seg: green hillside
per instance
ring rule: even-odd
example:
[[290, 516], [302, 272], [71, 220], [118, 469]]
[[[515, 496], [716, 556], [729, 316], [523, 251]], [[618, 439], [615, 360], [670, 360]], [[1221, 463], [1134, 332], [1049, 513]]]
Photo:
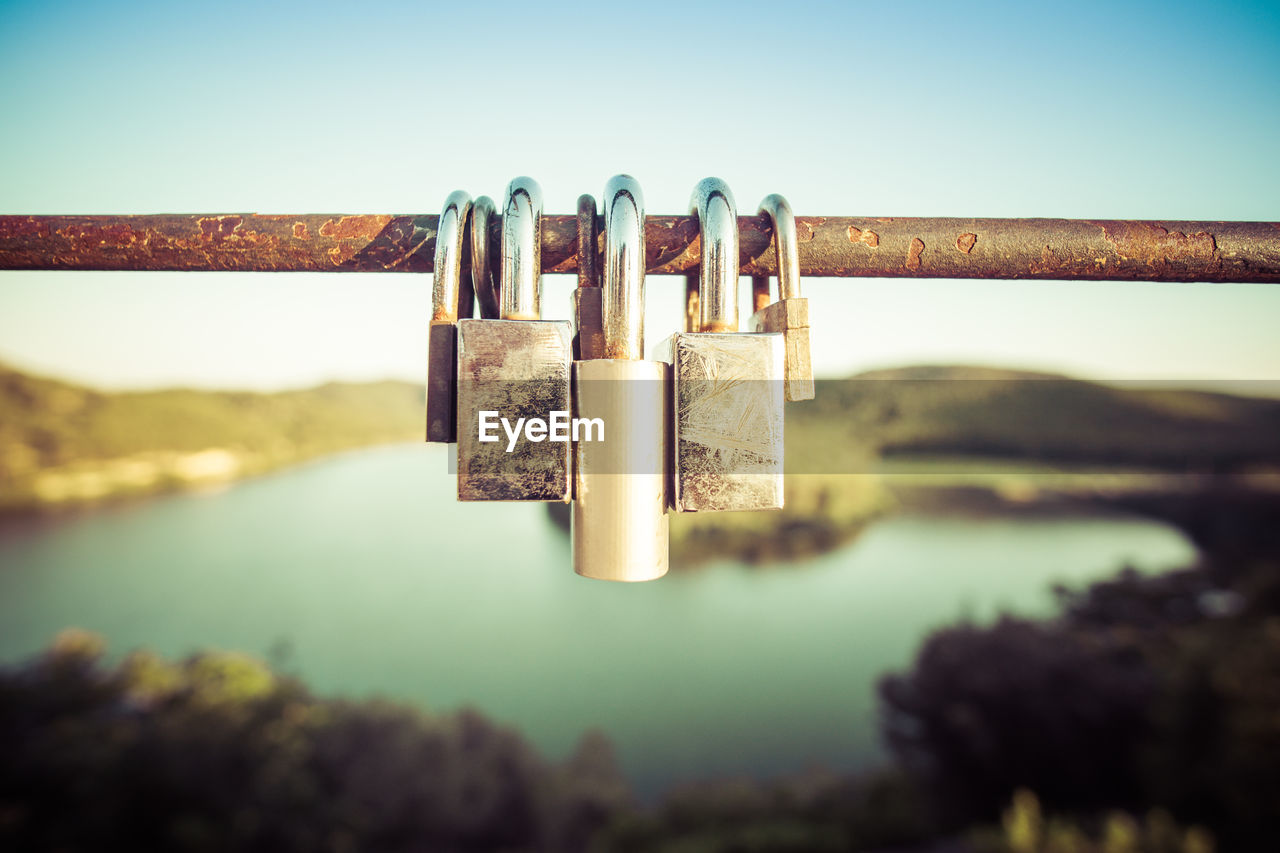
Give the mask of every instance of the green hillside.
[[347, 448], [420, 438], [423, 427], [423, 393], [421, 387], [405, 382], [331, 383], [307, 390], [274, 393], [218, 392], [179, 389], [143, 392], [106, 393], [0, 366], [0, 508], [11, 510], [86, 502], [123, 495], [140, 494], [234, 479]]
[[[820, 382], [815, 401], [789, 405], [787, 415], [787, 508], [781, 513], [736, 513], [677, 517], [673, 549], [693, 560], [731, 553], [749, 560], [764, 561], [826, 550], [856, 534], [869, 519], [924, 489], [936, 496], [943, 487], [975, 487], [1025, 500], [1054, 489], [1107, 482], [1150, 490], [1183, 473], [1280, 471], [1280, 401], [1199, 392], [1118, 388], [1052, 375], [968, 367], [915, 367]], [[422, 438], [423, 398], [422, 387], [408, 382], [332, 383], [306, 390], [272, 393], [177, 390], [106, 393], [0, 366], [0, 511], [56, 507], [228, 481], [344, 449]]]
[[[1191, 391], [1118, 388], [1054, 375], [973, 367], [915, 367], [865, 373], [847, 379], [818, 381], [816, 400], [788, 405], [786, 420], [786, 508], [778, 512], [678, 514], [671, 521], [673, 562], [687, 564], [729, 555], [748, 562], [767, 562], [825, 552], [857, 535], [874, 517], [902, 506], [938, 510], [1056, 512], [1122, 505], [1122, 498], [1202, 488], [1204, 474], [1265, 472], [1259, 479], [1272, 489], [1280, 483], [1280, 401]], [[555, 506], [551, 515], [567, 526], [567, 508]]]
[[1021, 460], [1067, 465], [1110, 466], [1184, 472], [1232, 472], [1280, 465], [1280, 401], [1197, 391], [1115, 387], [1055, 375], [971, 367], [913, 367], [867, 373], [847, 379], [819, 382], [816, 400], [789, 408], [787, 422], [789, 464], [794, 456], [794, 470], [836, 470], [846, 454], [888, 458], [915, 455]]

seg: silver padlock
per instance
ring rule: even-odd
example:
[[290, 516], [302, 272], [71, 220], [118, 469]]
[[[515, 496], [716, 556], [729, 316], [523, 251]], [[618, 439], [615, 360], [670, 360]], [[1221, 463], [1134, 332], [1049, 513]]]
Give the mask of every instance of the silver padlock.
[[570, 368], [572, 361], [572, 327], [570, 322], [540, 320], [542, 194], [536, 181], [521, 176], [510, 183], [505, 194], [499, 288], [500, 319], [462, 319], [458, 325], [458, 499], [465, 501], [569, 501], [571, 493], [570, 470], [571, 447], [567, 429], [570, 417]]
[[772, 222], [778, 270], [779, 300], [755, 311], [748, 324], [754, 332], [783, 333], [785, 352], [785, 398], [788, 402], [814, 399], [814, 384], [810, 348], [810, 320], [808, 300], [801, 295], [796, 225], [794, 216], [786, 199], [778, 194], [771, 194], [762, 200], [758, 212], [769, 216]]
[[[644, 360], [643, 324], [645, 259], [643, 198], [637, 181], [621, 174], [607, 182], [604, 197], [605, 256], [601, 305], [604, 357], [574, 362], [575, 430], [580, 424], [588, 431], [575, 443], [575, 497], [571, 519], [574, 572], [587, 577], [620, 581], [645, 581], [663, 576], [668, 569], [669, 525], [667, 489], [670, 369], [665, 362]], [[589, 433], [598, 420], [600, 436]]]
[[433, 288], [432, 294], [433, 310], [429, 328], [428, 373], [426, 392], [426, 438], [428, 442], [451, 443], [456, 440], [458, 324], [462, 284], [462, 259], [465, 230], [472, 203], [470, 195], [462, 191], [455, 191], [448, 196], [438, 222], [434, 261]]
[[730, 190], [722, 180], [707, 177], [696, 186], [689, 206], [700, 222], [701, 264], [698, 292], [699, 332], [679, 332], [663, 343], [664, 357], [673, 367], [673, 461], [672, 504], [677, 511], [707, 511], [775, 509], [783, 507], [784, 343], [781, 333], [738, 333], [737, 293], [739, 261], [736, 210]]

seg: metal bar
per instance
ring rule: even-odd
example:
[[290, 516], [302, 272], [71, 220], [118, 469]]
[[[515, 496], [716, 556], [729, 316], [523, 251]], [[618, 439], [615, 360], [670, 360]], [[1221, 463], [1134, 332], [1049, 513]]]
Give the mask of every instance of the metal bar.
[[[1024, 219], [797, 217], [802, 276], [1255, 282], [1280, 282], [1280, 223]], [[28, 269], [325, 272], [431, 272], [437, 215], [322, 215], [195, 214], [136, 216], [0, 216], [0, 269]], [[651, 274], [679, 274], [697, 267], [699, 254], [698, 224], [689, 216], [648, 216], [646, 222], [647, 271]], [[543, 217], [541, 265], [547, 273], [572, 273], [578, 269], [577, 216]], [[739, 217], [741, 274], [777, 274], [768, 217]], [[496, 217], [489, 234], [497, 242], [500, 224]]]

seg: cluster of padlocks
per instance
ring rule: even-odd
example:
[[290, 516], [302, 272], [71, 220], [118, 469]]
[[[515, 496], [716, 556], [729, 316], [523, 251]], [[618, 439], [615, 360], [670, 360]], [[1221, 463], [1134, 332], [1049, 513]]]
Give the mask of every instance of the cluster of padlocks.
[[[459, 501], [572, 501], [571, 530], [574, 569], [580, 576], [638, 582], [664, 576], [668, 565], [668, 512], [782, 509], [784, 401], [813, 398], [807, 301], [800, 296], [796, 228], [789, 204], [779, 195], [766, 196], [758, 211], [772, 220], [780, 299], [754, 312], [750, 332], [739, 332], [737, 212], [731, 192], [722, 180], [705, 178], [694, 190], [689, 209], [699, 222], [701, 251], [696, 310], [687, 311], [685, 326], [662, 343], [660, 360], [644, 359], [645, 212], [640, 187], [633, 178], [620, 174], [606, 183], [603, 201], [603, 272], [601, 286], [575, 289], [572, 321], [542, 320], [540, 308], [542, 195], [531, 178], [515, 178], [506, 189], [501, 222], [501, 254], [496, 287], [488, 254], [489, 223], [496, 211], [491, 199], [453, 192], [438, 219], [427, 390], [427, 441], [456, 443]], [[470, 242], [471, 282], [481, 315], [459, 319], [464, 250]]]

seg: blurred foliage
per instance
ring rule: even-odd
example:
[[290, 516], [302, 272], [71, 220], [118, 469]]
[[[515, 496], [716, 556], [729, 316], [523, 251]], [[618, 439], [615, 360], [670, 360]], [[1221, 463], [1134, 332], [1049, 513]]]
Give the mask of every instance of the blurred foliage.
[[[818, 851], [949, 850], [999, 853], [1214, 853], [1212, 836], [1204, 828], [1179, 826], [1164, 809], [1147, 809], [1141, 821], [1105, 805], [1087, 777], [1080, 791], [1057, 786], [1060, 801], [1077, 805], [1062, 816], [1044, 817], [1037, 796], [1016, 788], [999, 828], [990, 826], [999, 813], [942, 822], [914, 774], [892, 767], [848, 777], [817, 769], [767, 782], [733, 778], [677, 787], [651, 808], [637, 807], [604, 735], [591, 731], [563, 763], [541, 759], [519, 736], [470, 711], [438, 716], [385, 700], [322, 700], [254, 658], [240, 653], [204, 652], [176, 662], [137, 650], [113, 668], [102, 664], [104, 644], [96, 635], [68, 629], [43, 656], [0, 676], [0, 849], [28, 850], [449, 851], [482, 850], [649, 851]], [[1062, 752], [1049, 772], [1070, 773], [1076, 755]]]
[[[589, 733], [563, 763], [546, 762], [520, 738], [473, 712], [434, 715], [386, 701], [317, 700], [300, 683], [243, 654], [207, 652], [174, 662], [141, 650], [106, 668], [100, 638], [77, 630], [63, 633], [45, 655], [0, 677], [0, 849], [346, 850], [1003, 851], [1010, 853], [1212, 853], [1216, 836], [1227, 851], [1269, 851], [1277, 848], [1276, 804], [1280, 794], [1280, 562], [1261, 553], [1249, 562], [1214, 562], [1149, 578], [1130, 571], [1078, 590], [1058, 589], [1062, 615], [1040, 622], [1006, 618], [990, 626], [960, 625], [933, 634], [909, 673], [884, 680], [885, 730], [901, 764], [855, 777], [814, 771], [768, 782], [725, 779], [674, 789], [652, 808], [637, 807], [604, 735]], [[1034, 790], [1054, 811], [1046, 817]]]
[[0, 678], [0, 850], [164, 850], [363, 851], [579, 849], [630, 802], [630, 791], [618, 772], [609, 741], [589, 733], [565, 762], [552, 765], [536, 755], [520, 737], [471, 711], [436, 716], [384, 701], [317, 700], [293, 679], [278, 676], [258, 660], [236, 653], [202, 653], [175, 664], [140, 650], [112, 669], [101, 665], [102, 641], [90, 634], [70, 630], [59, 637], [45, 656]]
[[784, 851], [868, 849], [929, 838], [916, 789], [903, 775], [889, 770], [855, 779], [818, 770], [769, 783], [733, 780], [678, 788], [652, 809], [639, 809], [618, 769], [612, 745], [600, 732], [588, 732], [565, 762], [548, 763], [519, 737], [471, 711], [437, 716], [385, 701], [321, 700], [255, 658], [239, 653], [205, 652], [175, 662], [138, 650], [113, 667], [103, 665], [103, 640], [85, 631], [66, 630], [44, 655], [0, 677], [0, 849], [65, 851], [111, 849], [199, 851], [732, 850]]
[[992, 814], [1018, 785], [1034, 788], [1055, 804], [1085, 809], [1132, 805], [1138, 796], [1137, 739], [1144, 731], [1144, 715], [1156, 687], [1131, 642], [1065, 637], [1051, 627], [1006, 617], [992, 627], [962, 626], [938, 632], [925, 643], [909, 676], [893, 677], [882, 682], [881, 694], [890, 711], [885, 720], [886, 739], [908, 768], [930, 781], [945, 822], [955, 826]]
[[[885, 736], [905, 767], [927, 792], [940, 826], [956, 828], [991, 819], [1018, 788], [1030, 789], [1060, 810], [1086, 815], [1117, 807], [1136, 814], [1158, 808], [1211, 828], [1227, 850], [1280, 850], [1280, 554], [1273, 546], [1275, 514], [1254, 512], [1255, 527], [1225, 525], [1235, 533], [1225, 556], [1209, 552], [1199, 566], [1149, 577], [1130, 571], [1078, 591], [1058, 589], [1062, 616], [1042, 623], [1006, 617], [987, 627], [966, 624], [940, 630], [926, 640], [910, 671], [881, 681]], [[1240, 502], [1209, 503], [1188, 497], [1198, 513], [1234, 515]], [[1224, 529], [1211, 518], [1199, 518], [1199, 530]]]
[[976, 849], [982, 853], [1215, 853], [1214, 837], [1202, 826], [1182, 827], [1164, 809], [1152, 809], [1140, 820], [1124, 812], [1112, 811], [1085, 824], [1069, 818], [1043, 815], [1038, 797], [1026, 788], [1014, 792], [1011, 805], [1002, 813], [1002, 832], [979, 831], [971, 833]]
[[311, 389], [276, 393], [218, 392], [179, 389], [147, 392], [106, 393], [59, 381], [34, 377], [0, 364], [0, 510], [35, 508], [161, 491], [246, 476], [335, 451], [360, 446], [419, 438], [423, 428], [423, 390], [404, 381], [359, 384], [331, 383]]
[[843, 851], [878, 850], [925, 842], [934, 834], [925, 818], [918, 790], [902, 773], [887, 769], [856, 777], [840, 776], [816, 770], [766, 783], [731, 779], [674, 788], [655, 809], [622, 816], [599, 840], [602, 849], [622, 851], [659, 851], [677, 853], [700, 851]]

